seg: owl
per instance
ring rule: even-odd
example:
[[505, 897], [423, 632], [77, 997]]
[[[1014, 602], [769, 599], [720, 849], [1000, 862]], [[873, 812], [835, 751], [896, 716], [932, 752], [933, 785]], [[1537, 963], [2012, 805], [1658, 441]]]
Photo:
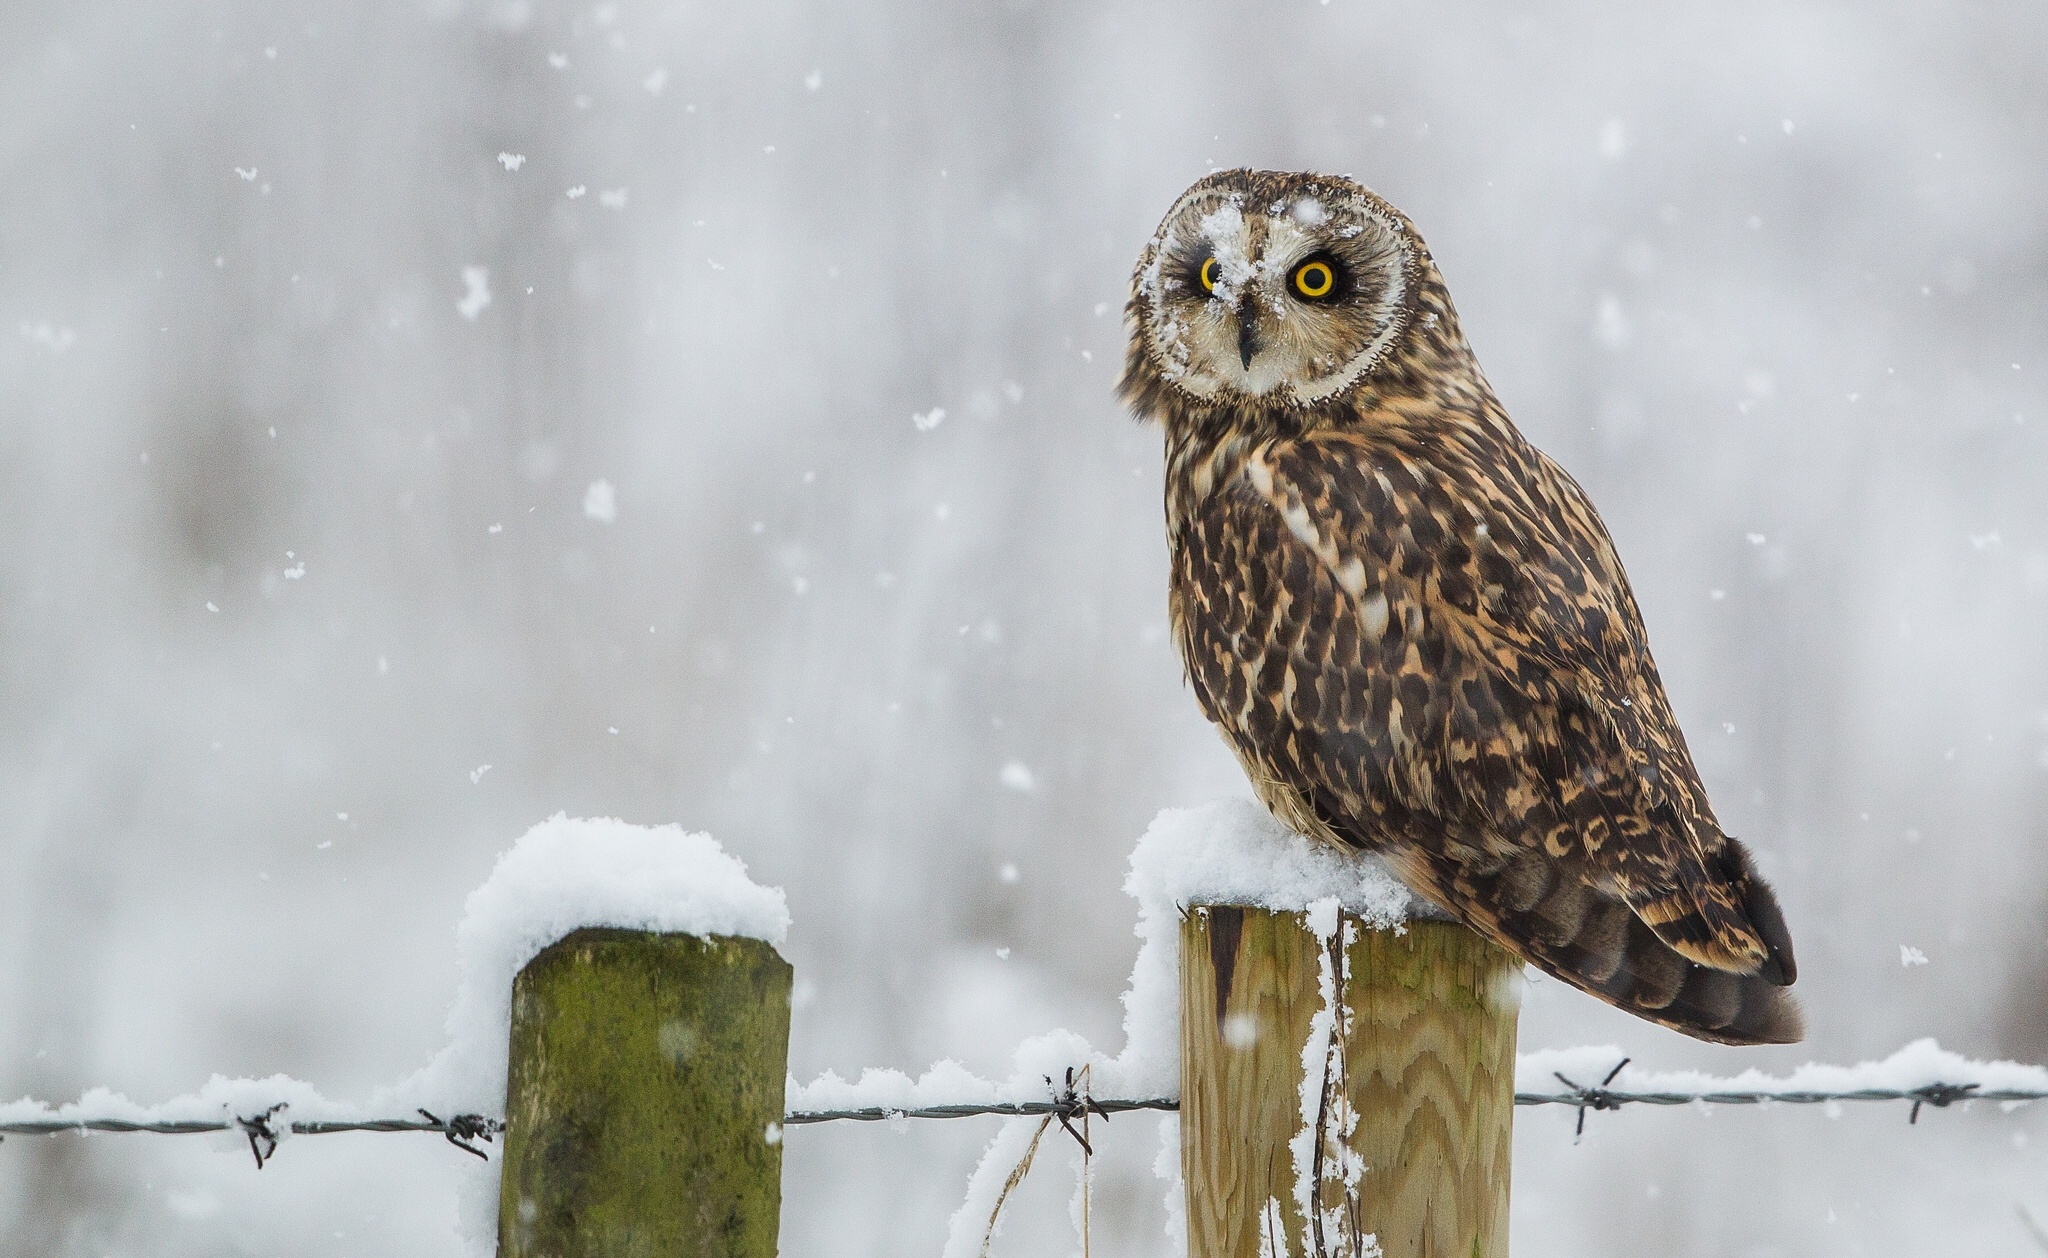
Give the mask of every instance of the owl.
[[1517, 431], [1477, 365], [1429, 249], [1404, 214], [1346, 177], [1238, 170], [1210, 174], [1181, 195], [1138, 260], [1126, 313], [1129, 342], [1119, 393], [1136, 414], [1164, 428], [1171, 627], [1191, 687], [1274, 815], [1307, 837], [1376, 854], [1415, 892], [1542, 971], [1635, 1015], [1698, 1038], [1732, 1044], [1791, 1043], [1802, 1038], [1792, 943], [1776, 900], [1745, 847], [1720, 829], [1662, 687], [1624, 569], [1598, 514], [1579, 484]]

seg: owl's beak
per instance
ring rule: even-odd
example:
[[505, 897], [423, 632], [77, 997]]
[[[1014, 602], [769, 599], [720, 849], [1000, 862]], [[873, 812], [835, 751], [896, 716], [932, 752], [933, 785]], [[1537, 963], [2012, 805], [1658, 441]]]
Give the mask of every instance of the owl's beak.
[[1239, 325], [1238, 344], [1242, 366], [1248, 372], [1259, 347], [1254, 314], [1254, 302], [1247, 297], [1236, 312]]

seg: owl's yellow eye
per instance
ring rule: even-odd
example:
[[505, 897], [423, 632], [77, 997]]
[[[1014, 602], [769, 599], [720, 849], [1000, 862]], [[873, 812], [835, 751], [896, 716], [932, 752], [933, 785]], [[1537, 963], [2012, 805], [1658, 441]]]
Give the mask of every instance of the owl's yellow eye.
[[1335, 286], [1335, 274], [1330, 264], [1319, 259], [1311, 259], [1296, 268], [1291, 280], [1298, 294], [1310, 299], [1320, 299], [1330, 295]]
[[1198, 273], [1198, 279], [1205, 291], [1213, 293], [1219, 278], [1217, 260], [1213, 255], [1204, 260]]

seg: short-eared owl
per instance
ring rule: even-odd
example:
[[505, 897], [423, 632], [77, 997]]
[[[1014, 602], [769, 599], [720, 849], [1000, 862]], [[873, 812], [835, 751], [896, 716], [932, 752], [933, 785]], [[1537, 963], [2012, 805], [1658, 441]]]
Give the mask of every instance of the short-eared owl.
[[1378, 853], [1412, 889], [1539, 968], [1627, 1011], [1699, 1038], [1732, 1043], [1794, 1042], [1802, 1035], [1791, 941], [1776, 901], [1742, 845], [1721, 831], [1664, 694], [1625, 573], [1598, 514], [1574, 479], [1520, 435], [1481, 374], [1427, 246], [1403, 214], [1345, 177], [1238, 170], [1204, 177], [1177, 200], [1139, 260], [1127, 312], [1130, 341], [1120, 392], [1137, 414], [1164, 425], [1173, 630], [1193, 688], [1273, 813], [1305, 835]]

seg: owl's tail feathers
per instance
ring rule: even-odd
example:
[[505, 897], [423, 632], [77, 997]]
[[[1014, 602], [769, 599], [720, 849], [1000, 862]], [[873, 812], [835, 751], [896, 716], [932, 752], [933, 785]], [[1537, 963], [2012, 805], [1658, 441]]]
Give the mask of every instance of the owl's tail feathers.
[[[1803, 1018], [1792, 994], [1760, 969], [1745, 974], [1698, 963], [1670, 945], [1623, 899], [1598, 889], [1574, 870], [1540, 852], [1522, 853], [1485, 872], [1412, 849], [1387, 855], [1404, 881], [1460, 918], [1465, 924], [1547, 973], [1625, 1011], [1699, 1039], [1738, 1045], [1796, 1043], [1804, 1037]], [[1784, 942], [1782, 967], [1789, 981], [1791, 953], [1781, 917], [1767, 887], [1752, 875], [1746, 885], [1758, 889], [1758, 933]]]
[[1777, 986], [1790, 986], [1797, 974], [1790, 936], [1772, 890], [1757, 871], [1748, 851], [1737, 839], [1723, 837], [1719, 851], [1711, 853], [1688, 852], [1681, 858], [1676, 886], [1629, 898], [1630, 905], [1659, 938], [1690, 960], [1713, 969], [1756, 975]]

